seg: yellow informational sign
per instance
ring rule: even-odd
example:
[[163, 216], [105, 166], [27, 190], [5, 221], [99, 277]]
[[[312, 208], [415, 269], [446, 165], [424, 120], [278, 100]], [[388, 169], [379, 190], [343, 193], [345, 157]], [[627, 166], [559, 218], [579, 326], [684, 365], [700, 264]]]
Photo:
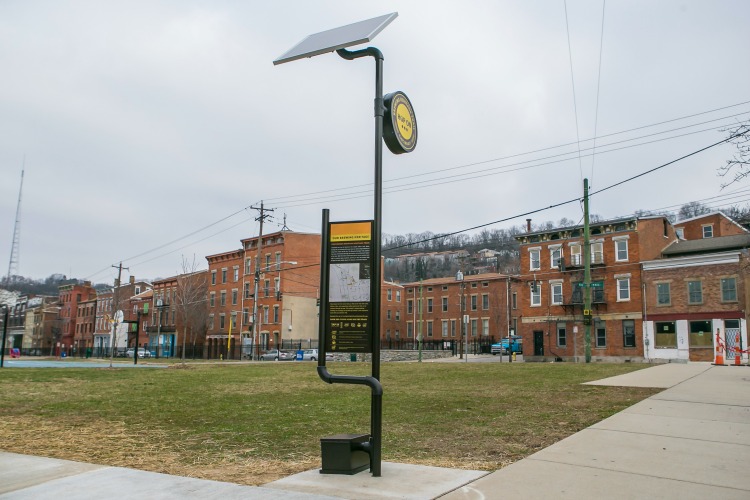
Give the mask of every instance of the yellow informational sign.
[[331, 224], [330, 231], [330, 241], [333, 243], [356, 242], [361, 241], [370, 241], [372, 237], [372, 224], [369, 220], [362, 222], [357, 222], [339, 223]]
[[372, 231], [373, 221], [352, 221], [329, 223], [330, 255], [326, 264], [329, 268], [329, 280], [327, 294], [329, 302], [326, 317], [326, 352], [334, 352], [367, 353], [372, 351], [371, 273], [373, 265]]

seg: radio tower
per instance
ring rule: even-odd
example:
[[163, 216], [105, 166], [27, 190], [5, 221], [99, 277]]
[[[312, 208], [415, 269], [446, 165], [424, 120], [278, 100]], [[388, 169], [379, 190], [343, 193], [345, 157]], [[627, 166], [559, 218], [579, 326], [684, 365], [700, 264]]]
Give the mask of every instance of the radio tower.
[[21, 198], [25, 166], [25, 156], [24, 158], [21, 175], [21, 181], [19, 191], [16, 213], [13, 236], [12, 245], [8, 270], [5, 281], [6, 284], [10, 284], [13, 279], [18, 273], [19, 250], [20, 240], [20, 220]]

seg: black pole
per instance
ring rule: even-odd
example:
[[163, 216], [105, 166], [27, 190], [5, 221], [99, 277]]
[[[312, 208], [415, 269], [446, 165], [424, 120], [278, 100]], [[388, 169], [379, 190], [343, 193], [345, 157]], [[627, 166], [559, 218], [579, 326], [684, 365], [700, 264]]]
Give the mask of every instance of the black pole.
[[[351, 60], [366, 56], [371, 56], [375, 59], [376, 67], [374, 110], [375, 122], [375, 154], [374, 177], [374, 216], [373, 231], [374, 257], [371, 287], [372, 323], [372, 377], [379, 382], [380, 376], [380, 327], [381, 285], [382, 275], [381, 271], [382, 209], [382, 162], [383, 120], [385, 109], [383, 98], [383, 53], [375, 47], [368, 47], [362, 50], [350, 51], [343, 49], [337, 50], [337, 54], [344, 59]], [[373, 390], [371, 401], [371, 471], [374, 477], [379, 477], [381, 472], [382, 412], [382, 387], [380, 391]]]
[[5, 348], [6, 344], [7, 332], [7, 326], [9, 319], [9, 308], [7, 305], [3, 308], [5, 309], [4, 313], [2, 341], [2, 345], [0, 351], [0, 368], [4, 367]]

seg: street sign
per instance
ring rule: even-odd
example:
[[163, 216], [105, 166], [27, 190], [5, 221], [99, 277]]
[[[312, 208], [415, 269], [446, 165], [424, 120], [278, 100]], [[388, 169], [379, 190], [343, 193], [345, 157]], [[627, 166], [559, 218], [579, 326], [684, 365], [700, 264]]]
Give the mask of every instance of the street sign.
[[595, 282], [591, 282], [590, 286], [593, 288], [602, 288], [604, 287], [604, 283], [602, 281], [599, 281]]
[[584, 309], [583, 311], [583, 315], [586, 316], [591, 316], [591, 310], [589, 309]]

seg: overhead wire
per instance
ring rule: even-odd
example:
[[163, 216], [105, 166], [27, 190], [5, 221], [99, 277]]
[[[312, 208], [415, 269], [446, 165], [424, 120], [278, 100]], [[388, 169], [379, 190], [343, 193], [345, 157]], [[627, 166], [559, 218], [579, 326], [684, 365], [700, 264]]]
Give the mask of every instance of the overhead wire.
[[[601, 76], [602, 61], [603, 47], [604, 27], [606, 3], [606, 0], [603, 0], [602, 9], [602, 15], [600, 35], [600, 47], [598, 68], [596, 97], [595, 114], [593, 136], [596, 137], [598, 124], [599, 100], [600, 96]], [[596, 155], [592, 154], [591, 175], [591, 183], [594, 184], [594, 176]], [[596, 143], [596, 139], [594, 139], [592, 146], [592, 152], [595, 153]]]
[[566, 27], [569, 60], [572, 88], [576, 133], [577, 140], [579, 169], [581, 178], [583, 181], [583, 172], [580, 151], [580, 139], [578, 119], [576, 96], [575, 84], [570, 36], [567, 7], [567, 0], [564, 0], [565, 21]]

